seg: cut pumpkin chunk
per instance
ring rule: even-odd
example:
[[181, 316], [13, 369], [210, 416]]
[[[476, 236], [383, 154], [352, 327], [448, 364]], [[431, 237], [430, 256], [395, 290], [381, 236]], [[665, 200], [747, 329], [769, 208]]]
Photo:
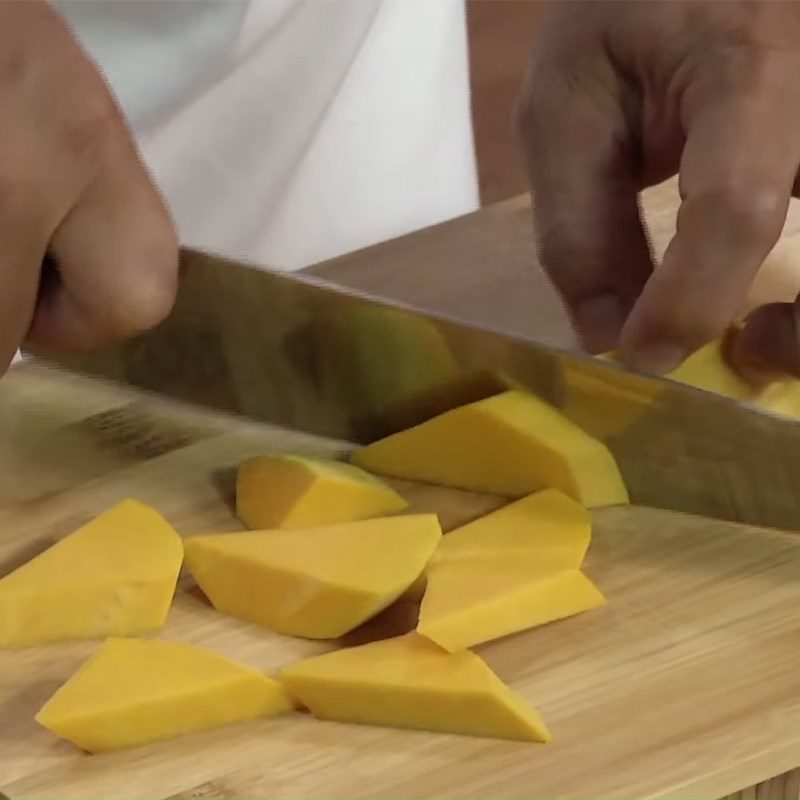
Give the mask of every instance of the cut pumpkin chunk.
[[279, 675], [290, 694], [317, 717], [329, 720], [528, 741], [549, 741], [551, 737], [540, 714], [505, 685], [478, 656], [468, 651], [450, 654], [416, 634], [412, 634], [333, 652], [296, 663], [283, 669]]
[[[724, 337], [706, 344], [691, 355], [678, 367], [665, 376], [681, 383], [742, 402], [749, 403], [770, 412], [800, 419], [800, 380], [792, 378], [772, 382], [762, 390], [752, 386], [740, 376], [728, 365], [723, 352], [725, 341]], [[614, 353], [603, 356], [610, 359], [614, 359]], [[735, 334], [736, 328], [732, 328], [729, 334]]]
[[542, 400], [522, 391], [512, 390], [444, 413], [422, 424], [388, 437], [355, 452], [352, 458], [356, 464], [379, 474], [516, 497], [547, 487], [558, 488], [587, 507], [628, 503], [627, 493], [614, 458], [604, 444], [591, 437]]
[[197, 647], [170, 642], [111, 638], [46, 702], [36, 718], [40, 724], [85, 750], [93, 753], [117, 750], [248, 719], [273, 716], [292, 710], [293, 704], [281, 683], [251, 668]]
[[443, 537], [432, 558], [431, 565], [441, 561], [462, 560], [477, 560], [484, 561], [502, 559], [510, 563], [527, 563], [539, 569], [551, 569], [580, 568], [591, 540], [591, 516], [583, 507], [558, 490], [548, 489], [523, 498], [450, 532]]
[[401, 595], [420, 575], [441, 537], [441, 531], [436, 514], [420, 514], [378, 519], [296, 531], [272, 531], [196, 536], [185, 540], [186, 561], [199, 586], [218, 610], [244, 620], [254, 622], [281, 633], [317, 639], [335, 638], [353, 629], [385, 608]]
[[725, 396], [740, 400], [750, 400], [755, 398], [757, 392], [732, 369], [727, 365], [722, 352], [722, 339], [716, 339], [695, 352], [667, 376], [679, 382]]
[[289, 529], [333, 524], [392, 514], [405, 508], [407, 504], [403, 498], [379, 479], [352, 465], [333, 461], [289, 455], [271, 455], [251, 459], [241, 464], [237, 479], [237, 515], [246, 526], [252, 529]]
[[16, 647], [59, 640], [142, 633], [163, 626], [173, 597], [183, 555], [182, 539], [156, 511], [134, 500], [126, 499], [0, 580], [0, 646]]
[[428, 581], [420, 612], [417, 631], [446, 650], [454, 652], [552, 621], [568, 617], [604, 604], [605, 598], [584, 573], [576, 569], [539, 571], [529, 565], [498, 562], [453, 561], [436, 564], [428, 572]]
[[682, 383], [740, 401], [751, 403], [771, 412], [800, 419], [800, 381], [796, 379], [788, 379], [774, 382], [762, 390], [757, 390], [738, 375], [727, 363], [723, 354], [723, 340], [718, 339], [704, 346], [693, 354], [681, 365], [667, 376]]

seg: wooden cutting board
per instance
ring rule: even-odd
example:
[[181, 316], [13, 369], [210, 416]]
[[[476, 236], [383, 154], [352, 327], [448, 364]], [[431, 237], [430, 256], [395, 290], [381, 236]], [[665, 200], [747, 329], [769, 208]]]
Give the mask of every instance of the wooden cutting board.
[[[319, 722], [304, 715], [247, 723], [113, 755], [87, 756], [36, 725], [33, 714], [98, 644], [86, 642], [0, 652], [0, 791], [12, 798], [240, 798], [605, 797], [717, 797], [800, 764], [800, 537], [640, 508], [599, 511], [586, 570], [609, 597], [608, 607], [479, 648], [480, 653], [502, 678], [544, 712], [556, 739], [547, 746]], [[243, 457], [278, 448], [314, 453], [340, 453], [341, 444], [217, 417], [26, 365], [0, 383], [0, 576], [115, 502], [133, 496], [158, 507], [183, 534], [239, 528], [230, 510], [233, 468]], [[330, 646], [283, 637], [215, 613], [185, 577], [162, 637], [206, 646], [269, 671]], [[446, 529], [498, 506], [499, 499], [398, 482], [416, 509], [437, 510]], [[350, 639], [350, 643], [403, 630], [413, 622], [413, 607], [402, 605]]]

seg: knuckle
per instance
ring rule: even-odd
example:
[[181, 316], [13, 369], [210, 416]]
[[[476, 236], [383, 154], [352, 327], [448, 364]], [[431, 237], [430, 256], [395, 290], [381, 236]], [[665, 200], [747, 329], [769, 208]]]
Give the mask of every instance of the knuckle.
[[700, 206], [700, 212], [710, 220], [716, 220], [716, 229], [728, 231], [730, 235], [743, 242], [766, 242], [770, 247], [779, 235], [784, 222], [789, 201], [789, 192], [782, 192], [772, 183], [749, 182], [745, 185], [738, 179], [733, 179], [721, 188], [697, 198], [693, 205]]
[[84, 161], [92, 161], [102, 158], [105, 154], [124, 134], [124, 126], [121, 115], [114, 100], [106, 90], [96, 92], [91, 101], [84, 101], [80, 108], [63, 121], [61, 135], [66, 150], [74, 157]]
[[171, 229], [166, 228], [162, 233], [151, 236], [147, 246], [142, 249], [136, 263], [126, 268], [126, 278], [115, 286], [112, 297], [94, 308], [94, 326], [98, 339], [111, 340], [133, 336], [155, 327], [168, 315], [172, 308], [176, 295], [178, 278], [177, 259], [177, 244]]
[[738, 199], [731, 204], [730, 212], [735, 222], [741, 223], [744, 229], [750, 231], [754, 238], [776, 239], [779, 235], [784, 222], [789, 200], [788, 192], [784, 195], [773, 186], [764, 186], [752, 185], [745, 203]]

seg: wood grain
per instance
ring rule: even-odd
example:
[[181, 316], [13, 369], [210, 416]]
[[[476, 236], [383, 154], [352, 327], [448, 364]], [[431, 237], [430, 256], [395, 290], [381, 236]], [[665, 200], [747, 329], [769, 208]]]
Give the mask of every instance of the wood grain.
[[[538, 263], [533, 246], [529, 199], [522, 195], [459, 220], [313, 267], [311, 271], [346, 285], [391, 298], [449, 312], [459, 318], [555, 344], [576, 347], [576, 340], [550, 283]], [[742, 313], [768, 301], [791, 301], [800, 291], [800, 202], [792, 200], [781, 238], [770, 253], [752, 285]], [[655, 255], [659, 260], [674, 233], [679, 199], [675, 178], [643, 192], [642, 205]], [[793, 790], [796, 772], [775, 778], [771, 776], [798, 763], [793, 756], [776, 759], [772, 771], [765, 771], [758, 777], [770, 780], [746, 790], [747, 795], [775, 799], [797, 800], [798, 793]], [[530, 309], [542, 306], [541, 296], [549, 298], [549, 313], [534, 316]], [[738, 781], [741, 787], [756, 779], [747, 766]], [[700, 784], [697, 792], [711, 797], [716, 790], [714, 782], [707, 790]]]
[[[32, 717], [47, 697], [97, 645], [87, 641], [0, 653], [0, 790], [13, 799], [56, 796], [64, 798], [387, 797], [719, 797], [800, 762], [800, 537], [645, 509], [599, 511], [587, 569], [609, 597], [609, 607], [482, 647], [479, 652], [506, 681], [544, 711], [557, 739], [553, 745], [540, 746], [317, 722], [305, 716], [247, 723], [113, 755], [87, 756], [38, 727]], [[239, 528], [230, 511], [232, 470], [242, 457], [276, 448], [315, 453], [340, 453], [342, 444], [219, 418], [29, 366], [14, 371], [0, 387], [0, 416], [8, 433], [0, 448], [0, 561], [1, 575], [115, 501], [131, 495], [157, 506], [184, 533]], [[214, 613], [185, 577], [162, 637], [201, 644], [268, 670], [328, 647], [322, 644], [282, 637]], [[439, 510], [447, 528], [497, 507], [498, 499], [403, 483], [415, 509]], [[414, 618], [402, 609], [371, 630], [371, 637], [402, 631]], [[44, 458], [30, 458], [32, 441]]]

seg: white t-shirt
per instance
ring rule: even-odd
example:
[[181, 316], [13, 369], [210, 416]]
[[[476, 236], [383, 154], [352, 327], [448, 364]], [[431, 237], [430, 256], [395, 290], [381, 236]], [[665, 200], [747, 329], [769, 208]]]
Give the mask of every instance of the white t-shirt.
[[87, 50], [102, 68], [128, 116], [144, 156], [174, 213], [183, 243], [263, 264], [292, 270], [474, 210], [478, 203], [469, 101], [465, 17], [463, 0], [56, 0], [59, 8]]

